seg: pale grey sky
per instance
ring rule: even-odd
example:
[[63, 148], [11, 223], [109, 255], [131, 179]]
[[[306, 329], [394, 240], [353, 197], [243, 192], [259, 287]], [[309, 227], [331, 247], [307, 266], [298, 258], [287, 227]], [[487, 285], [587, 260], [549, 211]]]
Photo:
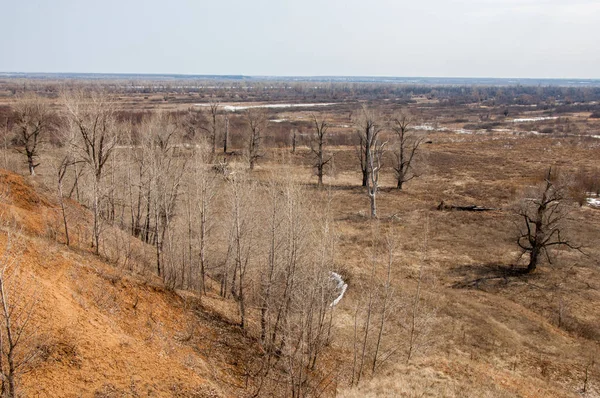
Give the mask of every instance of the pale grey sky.
[[281, 0], [147, 0], [143, 1], [123, 0], [0, 0], [0, 71], [23, 72], [172, 73], [195, 74], [399, 76], [600, 78], [600, 0]]

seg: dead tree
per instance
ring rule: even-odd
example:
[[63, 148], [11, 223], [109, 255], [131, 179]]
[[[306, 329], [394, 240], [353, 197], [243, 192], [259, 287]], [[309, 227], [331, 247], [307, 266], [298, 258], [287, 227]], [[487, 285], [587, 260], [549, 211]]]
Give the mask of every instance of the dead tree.
[[15, 123], [17, 131], [17, 143], [27, 158], [27, 164], [30, 175], [35, 175], [35, 168], [39, 166], [37, 160], [39, 156], [39, 149], [43, 139], [49, 132], [53, 125], [53, 116], [49, 106], [42, 98], [34, 94], [31, 94], [20, 97], [14, 107], [15, 119]]
[[71, 144], [77, 162], [81, 162], [89, 167], [93, 175], [92, 206], [94, 219], [93, 226], [93, 245], [95, 249], [95, 253], [99, 255], [100, 230], [100, 212], [101, 186], [104, 169], [112, 154], [117, 142], [117, 129], [114, 105], [104, 93], [92, 92], [88, 94], [81, 92], [69, 94], [65, 99], [69, 123], [75, 137]]
[[372, 147], [377, 141], [381, 128], [374, 113], [365, 107], [363, 107], [361, 112], [354, 122], [358, 138], [358, 145], [356, 149], [358, 158], [360, 162], [362, 174], [362, 187], [368, 187], [370, 168], [372, 163], [371, 158], [373, 151]]
[[404, 183], [409, 181], [417, 176], [414, 171], [413, 166], [414, 159], [419, 147], [424, 140], [423, 136], [419, 137], [415, 136], [409, 129], [412, 119], [406, 115], [394, 117], [392, 129], [397, 137], [395, 152], [396, 161], [394, 168], [397, 184], [397, 189], [402, 189]]
[[529, 260], [526, 273], [530, 273], [535, 271], [539, 262], [544, 254], [549, 263], [552, 263], [549, 249], [559, 245], [580, 251], [580, 247], [573, 244], [562, 233], [562, 222], [567, 215], [565, 187], [556, 182], [557, 178], [552, 175], [552, 168], [549, 168], [544, 181], [532, 196], [523, 200], [517, 214], [524, 220], [524, 225], [519, 234], [516, 242], [522, 251], [522, 255], [529, 254]]
[[[326, 136], [329, 125], [324, 118], [320, 120], [313, 114], [313, 121], [315, 128], [311, 141], [310, 146], [315, 159], [314, 167], [318, 178], [318, 185], [323, 186], [323, 178], [325, 170], [325, 166], [331, 161], [331, 156], [326, 156], [324, 150], [326, 140]], [[294, 144], [294, 151], [295, 149], [295, 142]]]

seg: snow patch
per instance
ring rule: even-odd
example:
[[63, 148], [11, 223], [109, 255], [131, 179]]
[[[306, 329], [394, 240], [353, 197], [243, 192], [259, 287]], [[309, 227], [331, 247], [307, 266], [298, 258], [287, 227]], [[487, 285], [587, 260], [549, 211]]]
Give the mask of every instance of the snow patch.
[[[336, 105], [336, 103], [302, 103], [300, 104], [271, 104], [249, 105], [225, 105], [221, 108], [226, 111], [233, 112], [240, 110], [245, 110], [255, 108], [284, 108], [307, 107], [318, 107]], [[210, 106], [210, 104], [194, 104], [194, 106], [203, 107]]]
[[330, 305], [330, 307], [334, 307], [335, 306], [340, 302], [344, 295], [347, 289], [348, 285], [344, 281], [341, 276], [341, 275], [335, 272], [331, 271], [330, 274], [331, 279], [336, 283], [336, 287], [337, 289], [340, 293], [334, 300]]
[[547, 120], [554, 120], [559, 118], [557, 117], [534, 117], [532, 118], [521, 118], [513, 119], [512, 121], [513, 123], [526, 122], [533, 122]]
[[590, 197], [588, 198], [587, 199], [587, 204], [591, 207], [600, 208], [600, 198], [594, 197]]

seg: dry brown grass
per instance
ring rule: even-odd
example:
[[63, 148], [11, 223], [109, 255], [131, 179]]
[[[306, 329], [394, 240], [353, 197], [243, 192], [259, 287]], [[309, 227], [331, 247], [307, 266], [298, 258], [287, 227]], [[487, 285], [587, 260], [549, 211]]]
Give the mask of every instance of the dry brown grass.
[[[335, 172], [325, 178], [326, 189], [318, 190], [306, 147], [291, 156], [287, 149], [271, 150], [254, 171], [255, 178], [291, 178], [306, 185], [310, 198], [318, 204], [331, 194], [339, 237], [337, 266], [351, 286], [336, 311], [336, 338], [325, 360], [335, 372], [338, 392], [345, 397], [397, 396], [416, 397], [576, 397], [583, 386], [585, 368], [598, 349], [600, 320], [600, 276], [599, 267], [600, 211], [574, 205], [566, 223], [573, 240], [584, 246], [585, 255], [571, 251], [559, 251], [554, 265], [543, 265], [536, 274], [528, 276], [517, 273], [519, 253], [514, 241], [516, 219], [510, 208], [526, 186], [535, 183], [550, 164], [567, 174], [596, 167], [600, 141], [569, 136], [563, 138], [495, 132], [471, 135], [437, 132], [428, 136], [432, 143], [423, 145], [422, 176], [408, 183], [402, 192], [395, 190], [392, 172], [382, 175], [383, 188], [379, 196], [380, 235], [371, 237], [372, 223], [368, 218], [368, 197], [360, 185], [360, 173], [354, 149], [345, 146], [333, 147]], [[205, 311], [189, 316], [196, 297], [165, 291], [157, 281], [118, 271], [83, 250], [66, 251], [44, 236], [53, 201], [38, 197], [38, 193], [17, 183], [11, 191], [18, 195], [11, 201], [3, 201], [2, 207], [23, 230], [31, 248], [23, 259], [44, 285], [44, 315], [39, 321], [47, 325], [51, 337], [45, 347], [46, 359], [22, 380], [27, 393], [52, 396], [64, 382], [68, 395], [102, 393], [98, 396], [145, 394], [173, 395], [173, 386], [213, 389], [227, 396], [243, 395], [243, 362], [252, 356], [251, 344], [229, 324], [235, 320], [235, 305], [212, 294], [202, 299]], [[372, 379], [353, 390], [347, 389], [354, 307], [367, 291], [368, 248], [374, 244], [381, 249], [386, 231], [394, 231], [398, 250], [392, 281], [403, 300], [414, 292], [426, 234], [428, 245], [424, 284], [428, 305], [435, 309], [427, 345], [408, 366], [402, 350]], [[457, 205], [483, 205], [497, 210], [479, 213], [435, 210], [440, 202]], [[600, 396], [600, 367], [592, 367], [587, 396]], [[587, 115], [573, 115], [579, 130], [589, 132], [599, 125], [586, 121]], [[332, 113], [333, 124], [349, 125], [348, 112]], [[136, 98], [125, 107], [155, 106], [157, 101]], [[454, 115], [441, 115], [446, 127], [463, 128]], [[311, 113], [286, 111], [282, 117], [301, 120]], [[0, 182], [12, 186], [21, 178], [3, 173]], [[352, 135], [351, 128], [337, 127], [335, 133]], [[391, 325], [399, 331], [397, 344], [404, 344], [400, 324]], [[38, 179], [52, 174], [41, 165]], [[86, 220], [75, 221], [85, 230]]]
[[[515, 244], [515, 217], [511, 207], [524, 188], [537, 182], [548, 165], [556, 166], [566, 174], [593, 167], [600, 150], [599, 145], [587, 145], [577, 140], [492, 134], [471, 136], [438, 133], [432, 136], [433, 143], [427, 146], [427, 173], [408, 184], [404, 192], [394, 191], [391, 173], [384, 177], [384, 188], [379, 197], [381, 235], [375, 238], [381, 246], [386, 230], [393, 230], [400, 249], [394, 274], [397, 290], [414, 292], [425, 231], [425, 218], [429, 218], [428, 280], [425, 287], [438, 306], [429, 349], [419, 357], [419, 366], [391, 366], [355, 391], [343, 387], [349, 381], [340, 377], [339, 388], [343, 396], [456, 396], [523, 397], [576, 396], [583, 386], [585, 368], [600, 342], [596, 331], [600, 322], [600, 312], [595, 304], [600, 300], [597, 239], [600, 235], [600, 211], [573, 205], [566, 226], [574, 241], [584, 246], [585, 255], [574, 251], [557, 251], [555, 264], [546, 264], [537, 274], [528, 276], [517, 273], [519, 253]], [[338, 148], [336, 154], [337, 175], [326, 180], [330, 187], [340, 239], [338, 265], [349, 277], [350, 288], [338, 311], [338, 353], [349, 362], [348, 342], [352, 337], [354, 303], [365, 293], [369, 259], [366, 250], [372, 245], [371, 222], [368, 218], [368, 198], [359, 186], [360, 176], [351, 149]], [[440, 212], [434, 208], [441, 200], [458, 205], [478, 204], [498, 209], [490, 212], [474, 213], [456, 211]], [[598, 396], [600, 379], [592, 374], [586, 396]], [[313, 185], [308, 167], [296, 168], [297, 179]], [[315, 200], [326, 193], [314, 188]], [[265, 163], [263, 169], [276, 167], [271, 163]], [[402, 354], [396, 359], [402, 364]]]

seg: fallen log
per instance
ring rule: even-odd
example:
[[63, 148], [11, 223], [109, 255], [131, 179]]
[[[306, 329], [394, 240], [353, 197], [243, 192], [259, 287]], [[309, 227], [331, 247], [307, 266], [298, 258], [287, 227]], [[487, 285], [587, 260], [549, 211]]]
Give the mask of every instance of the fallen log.
[[437, 210], [442, 211], [449, 211], [453, 210], [462, 211], [470, 211], [477, 212], [490, 211], [499, 210], [496, 208], [492, 208], [473, 205], [463, 206], [449, 205], [447, 204], [443, 201], [442, 200], [438, 206], [437, 205]]

